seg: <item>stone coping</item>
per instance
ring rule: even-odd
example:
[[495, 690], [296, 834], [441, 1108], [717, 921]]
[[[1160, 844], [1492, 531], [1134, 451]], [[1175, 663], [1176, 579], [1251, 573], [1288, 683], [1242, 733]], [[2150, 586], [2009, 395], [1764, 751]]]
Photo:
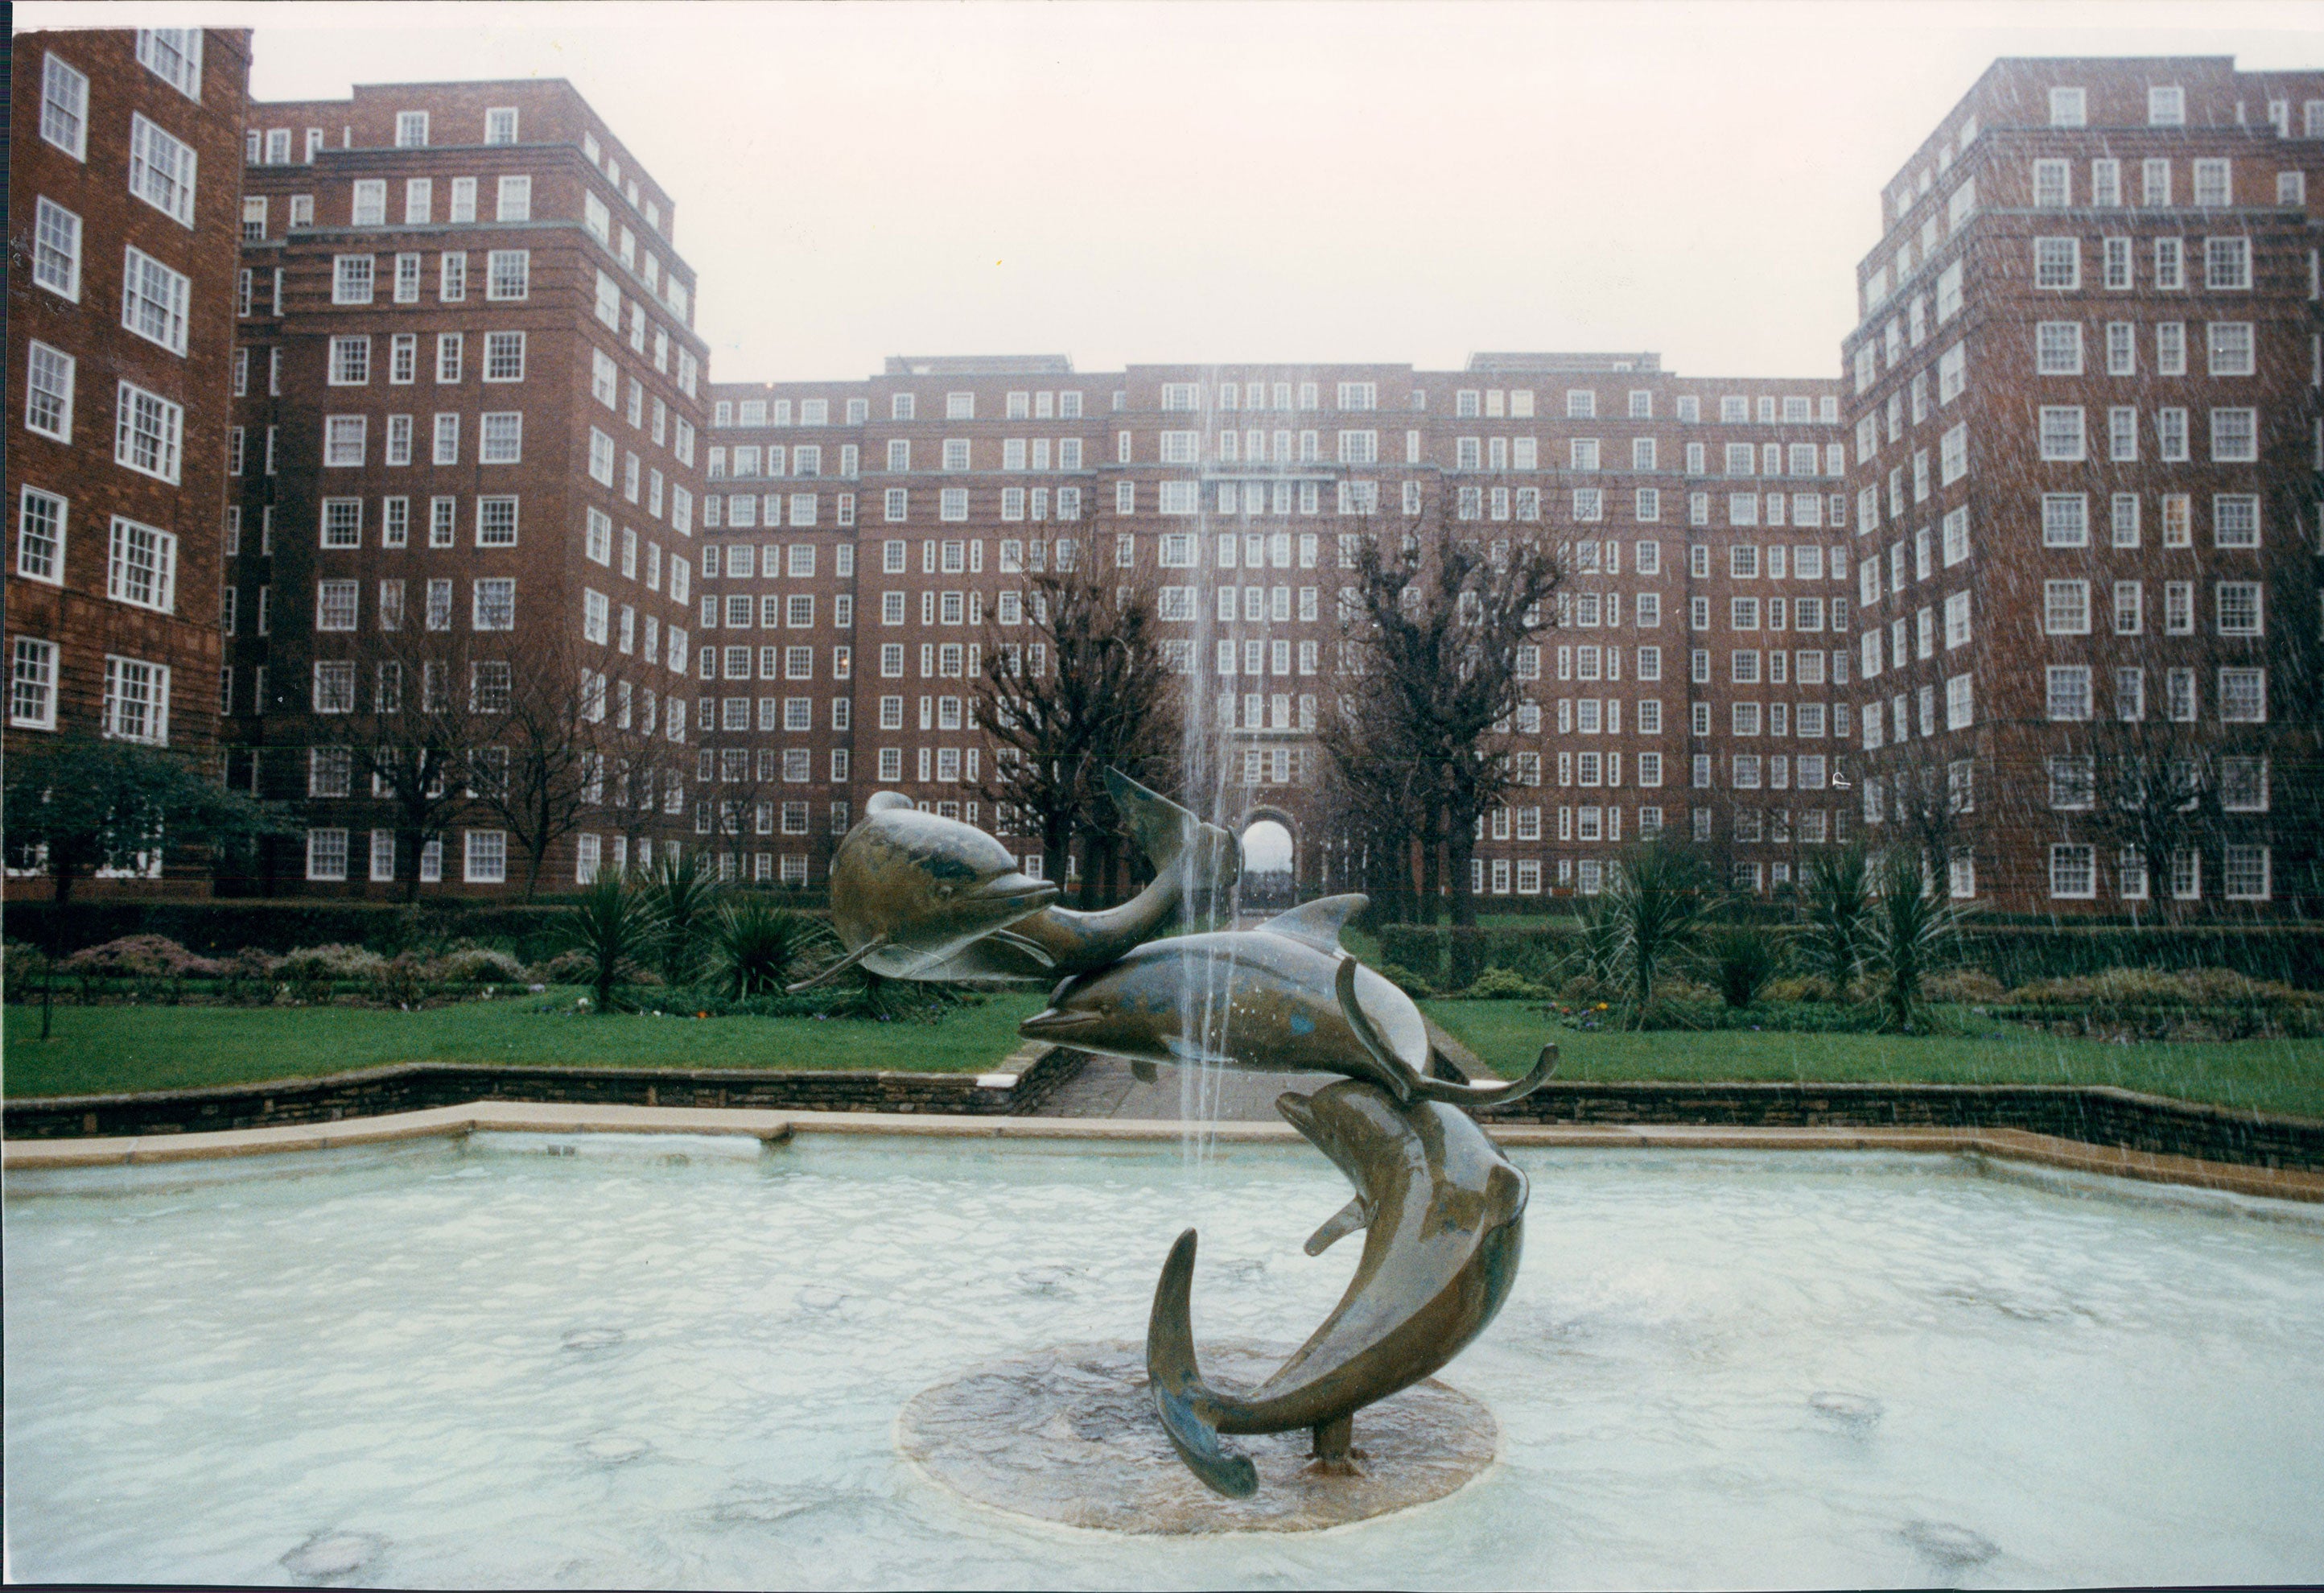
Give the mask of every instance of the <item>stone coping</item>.
[[[742, 1135], [773, 1144], [807, 1134], [883, 1135], [921, 1139], [1003, 1139], [1136, 1143], [1180, 1140], [1185, 1128], [1180, 1121], [943, 1116], [477, 1100], [465, 1105], [316, 1124], [217, 1132], [52, 1141], [9, 1141], [0, 1145], [0, 1168], [7, 1172], [148, 1164], [370, 1145], [479, 1132]], [[2108, 1146], [2009, 1128], [1734, 1127], [1665, 1125], [1496, 1125], [1492, 1135], [1506, 1147], [1684, 1150], [1882, 1151], [1982, 1155], [2075, 1172], [2304, 1202], [2324, 1203], [2324, 1173], [2212, 1162]], [[1211, 1137], [1226, 1144], [1291, 1143], [1299, 1136], [1285, 1123], [1243, 1122], [1212, 1125]]]

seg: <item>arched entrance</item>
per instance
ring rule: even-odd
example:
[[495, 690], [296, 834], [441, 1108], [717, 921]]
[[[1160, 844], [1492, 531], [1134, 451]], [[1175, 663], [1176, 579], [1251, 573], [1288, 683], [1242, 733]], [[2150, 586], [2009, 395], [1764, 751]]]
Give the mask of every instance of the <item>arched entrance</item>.
[[1295, 833], [1288, 816], [1262, 809], [1248, 815], [1240, 837], [1242, 857], [1242, 870], [1239, 891], [1240, 903], [1246, 910], [1290, 906], [1296, 902], [1296, 849]]

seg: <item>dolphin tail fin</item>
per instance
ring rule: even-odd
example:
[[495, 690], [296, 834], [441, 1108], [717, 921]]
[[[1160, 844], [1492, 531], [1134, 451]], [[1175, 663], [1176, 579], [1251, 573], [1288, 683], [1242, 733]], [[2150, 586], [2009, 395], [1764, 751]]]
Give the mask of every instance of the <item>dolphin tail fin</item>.
[[1251, 1459], [1223, 1446], [1216, 1426], [1216, 1399], [1201, 1377], [1195, 1356], [1190, 1315], [1191, 1281], [1196, 1248], [1196, 1231], [1189, 1228], [1174, 1244], [1157, 1283], [1147, 1337], [1147, 1359], [1150, 1394], [1174, 1449], [1199, 1480], [1217, 1493], [1233, 1498], [1250, 1497], [1257, 1489], [1257, 1473]]
[[1426, 1097], [1425, 1085], [1429, 1082], [1408, 1065], [1391, 1048], [1361, 1008], [1357, 995], [1357, 975], [1360, 964], [1354, 957], [1342, 953], [1335, 973], [1335, 995], [1343, 1016], [1355, 1036], [1386, 1077], [1400, 1106], [1410, 1106], [1416, 1098]]
[[1239, 875], [1239, 849], [1231, 834], [1200, 820], [1194, 813], [1110, 767], [1104, 773], [1107, 788], [1133, 836], [1158, 877], [1167, 878], [1191, 857], [1194, 876], [1192, 886], [1197, 894], [1222, 892], [1231, 887]]
[[1471, 1108], [1497, 1106], [1515, 1101], [1536, 1090], [1554, 1074], [1559, 1062], [1559, 1048], [1554, 1042], [1544, 1045], [1535, 1067], [1520, 1080], [1489, 1084], [1460, 1084], [1426, 1077], [1417, 1079], [1415, 1092], [1427, 1099]]

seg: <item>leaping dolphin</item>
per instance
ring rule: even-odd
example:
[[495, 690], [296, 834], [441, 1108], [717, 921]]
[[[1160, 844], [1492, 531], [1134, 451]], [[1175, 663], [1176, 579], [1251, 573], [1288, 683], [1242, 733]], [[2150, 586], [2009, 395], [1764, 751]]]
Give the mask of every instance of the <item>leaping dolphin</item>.
[[1221, 1443], [1221, 1436], [1313, 1429], [1316, 1459], [1325, 1470], [1351, 1470], [1352, 1412], [1425, 1379], [1449, 1362], [1489, 1325], [1510, 1292], [1519, 1264], [1527, 1181], [1467, 1115], [1431, 1100], [1401, 1107], [1376, 1084], [1349, 1079], [1306, 1097], [1286, 1092], [1276, 1103], [1278, 1112], [1338, 1165], [1356, 1189], [1355, 1198], [1306, 1241], [1311, 1256], [1357, 1227], [1367, 1229], [1363, 1255], [1342, 1301], [1314, 1335], [1261, 1385], [1244, 1394], [1215, 1389], [1200, 1375], [1189, 1317], [1196, 1232], [1189, 1228], [1174, 1244], [1154, 1296], [1146, 1344], [1150, 1394], [1174, 1449], [1204, 1485], [1230, 1497], [1248, 1497], [1258, 1486], [1253, 1462]]
[[1201, 1061], [1267, 1071], [1327, 1071], [1370, 1080], [1403, 1105], [1424, 1098], [1481, 1107], [1513, 1101], [1538, 1088], [1555, 1069], [1556, 1047], [1545, 1046], [1533, 1071], [1516, 1082], [1463, 1085], [1430, 1077], [1426, 1026], [1411, 997], [1339, 949], [1338, 937], [1346, 919], [1367, 903], [1364, 895], [1351, 894], [1313, 901], [1252, 931], [1197, 934], [1147, 942], [1098, 970], [1060, 982], [1047, 1008], [1019, 1024], [1023, 1036], [1145, 1064]]
[[1110, 768], [1104, 773], [1110, 793], [1155, 871], [1155, 878], [1129, 902], [1103, 911], [1077, 911], [1054, 906], [1009, 927], [1009, 932], [973, 942], [944, 963], [913, 977], [984, 986], [1049, 984], [1059, 977], [1102, 968], [1150, 939], [1190, 908], [1199, 912], [1231, 889], [1239, 875], [1239, 847], [1231, 834]]
[[1039, 912], [1057, 896], [1057, 886], [1019, 872], [1017, 860], [999, 840], [971, 825], [918, 810], [900, 793], [881, 792], [867, 801], [864, 818], [844, 838], [833, 860], [830, 881], [834, 924], [847, 955], [792, 990], [804, 990], [856, 965], [888, 977], [923, 978], [964, 948]]

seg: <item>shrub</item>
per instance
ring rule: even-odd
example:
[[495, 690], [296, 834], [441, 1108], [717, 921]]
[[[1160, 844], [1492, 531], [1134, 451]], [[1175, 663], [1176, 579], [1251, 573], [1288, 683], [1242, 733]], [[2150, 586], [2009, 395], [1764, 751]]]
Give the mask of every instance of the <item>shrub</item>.
[[214, 977], [221, 971], [218, 962], [194, 955], [178, 942], [158, 935], [143, 934], [125, 937], [84, 949], [67, 959], [61, 966], [72, 974], [147, 978]]
[[1839, 851], [1818, 854], [1810, 865], [1803, 904], [1803, 949], [1812, 966], [1833, 989], [1845, 989], [1863, 967], [1871, 931], [1872, 902], [1870, 871], [1862, 848], [1851, 846]]
[[1830, 1003], [1841, 998], [1826, 978], [1815, 974], [1773, 978], [1761, 989], [1759, 998], [1762, 1002], [1783, 1004], [1809, 1003]]
[[223, 963], [220, 994], [226, 1002], [272, 1005], [278, 995], [278, 969], [281, 960], [255, 947], [244, 947]]
[[595, 992], [595, 1011], [604, 1016], [626, 1005], [621, 996], [622, 986], [636, 983], [642, 959], [657, 949], [668, 949], [667, 931], [659, 912], [661, 893], [640, 886], [608, 869], [581, 893], [578, 902], [567, 911], [560, 931], [569, 945], [588, 959], [587, 981]]
[[717, 893], [716, 882], [706, 864], [706, 855], [698, 848], [674, 858], [666, 852], [650, 881], [651, 909], [659, 931], [661, 970], [669, 984], [678, 986], [691, 982], [700, 959], [701, 942], [711, 923]]
[[452, 983], [487, 984], [520, 984], [527, 982], [525, 967], [518, 958], [504, 950], [463, 943], [430, 961], [428, 971], [437, 978]]
[[1723, 925], [1710, 932], [1705, 948], [1720, 995], [1729, 1008], [1748, 1007], [1756, 1001], [1762, 988], [1780, 972], [1787, 959], [1788, 949], [1778, 934], [1755, 925]]
[[1549, 993], [1546, 988], [1508, 969], [1496, 966], [1487, 968], [1461, 994], [1468, 999], [1541, 1001], [1548, 998]]
[[1612, 892], [1614, 914], [1619, 924], [1620, 943], [1618, 960], [1631, 1013], [1641, 1023], [1651, 1010], [1656, 977], [1663, 964], [1690, 945], [1699, 931], [1702, 912], [1702, 870], [1695, 858], [1659, 838], [1634, 849], [1621, 868]]
[[1877, 977], [1876, 986], [1891, 1031], [1904, 1033], [1925, 1027], [1927, 996], [1923, 983], [1957, 938], [1960, 916], [1942, 886], [1930, 875], [1918, 854], [1900, 847], [1887, 854], [1878, 872], [1879, 893], [1871, 919], [1868, 966]]
[[589, 954], [576, 947], [571, 947], [537, 963], [528, 971], [530, 981], [548, 985], [587, 984], [592, 982], [595, 965]]
[[1972, 1005], [1988, 1005], [2000, 1003], [2009, 995], [2001, 982], [1981, 968], [1958, 968], [1933, 975], [1925, 981], [1924, 988], [1931, 1000]]
[[796, 977], [805, 975], [808, 958], [835, 940], [831, 930], [818, 920], [754, 896], [721, 910], [709, 934], [718, 990], [734, 999], [780, 995]]

